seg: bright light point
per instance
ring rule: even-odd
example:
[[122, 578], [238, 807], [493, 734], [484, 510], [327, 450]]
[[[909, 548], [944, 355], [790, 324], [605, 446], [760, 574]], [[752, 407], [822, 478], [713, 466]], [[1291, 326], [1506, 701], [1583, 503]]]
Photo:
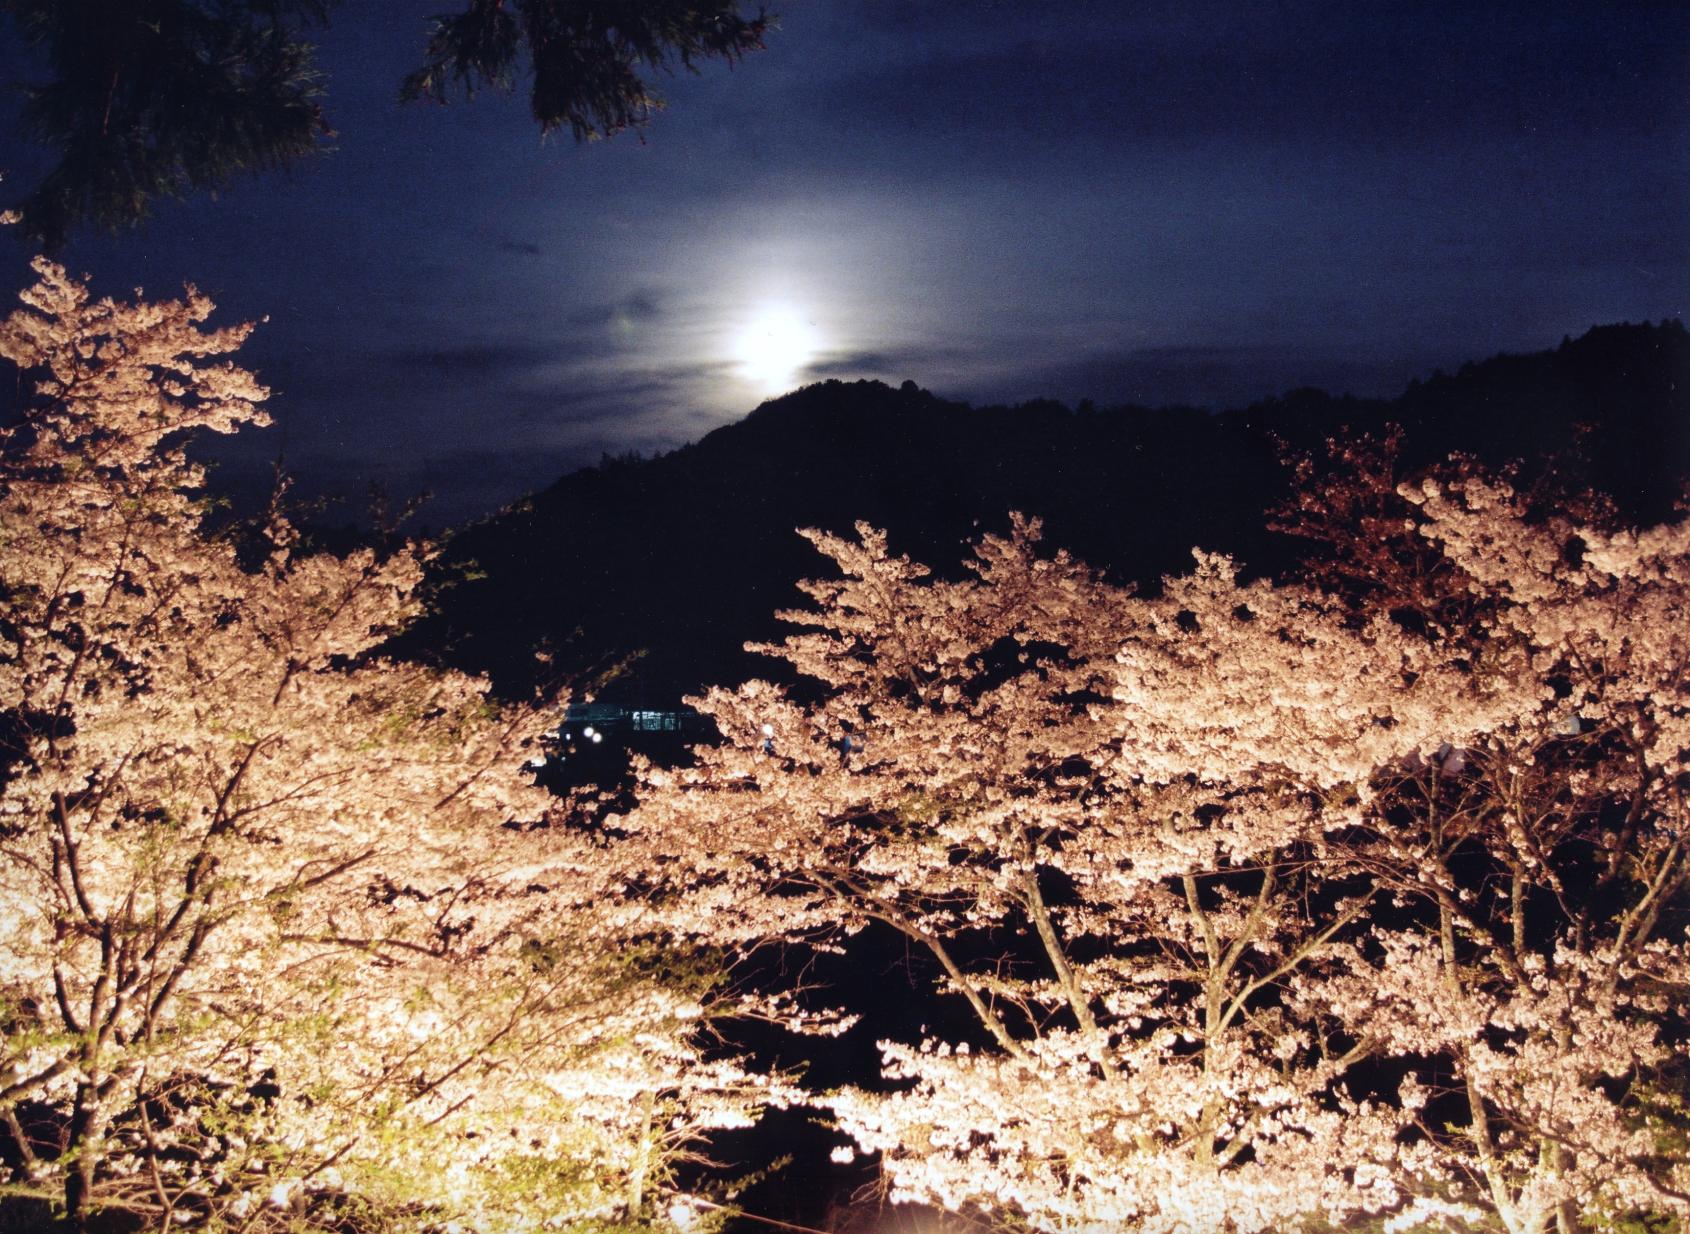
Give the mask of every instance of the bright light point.
[[596, 745], [602, 741], [602, 735], [596, 732], [594, 732], [591, 739]]
[[782, 393], [796, 385], [801, 371], [818, 351], [818, 338], [813, 326], [798, 312], [787, 306], [771, 306], [762, 310], [737, 338], [735, 352], [743, 377], [768, 393]]

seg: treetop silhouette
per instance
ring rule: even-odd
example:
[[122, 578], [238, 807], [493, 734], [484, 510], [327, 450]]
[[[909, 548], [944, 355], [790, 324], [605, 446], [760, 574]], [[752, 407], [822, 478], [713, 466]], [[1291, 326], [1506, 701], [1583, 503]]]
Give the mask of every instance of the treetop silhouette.
[[[333, 138], [311, 35], [330, 18], [335, 0], [0, 0], [0, 10], [45, 63], [46, 79], [25, 86], [24, 132], [55, 152], [59, 160], [18, 206], [23, 229], [32, 241], [52, 251], [83, 225], [115, 230], [146, 218], [158, 201], [219, 188], [240, 174], [289, 167], [319, 151]], [[533, 113], [544, 135], [566, 126], [578, 141], [604, 137], [646, 124], [662, 104], [648, 77], [716, 58], [733, 62], [761, 46], [768, 18], [741, 15], [739, 0], [625, 0], [611, 5], [565, 0], [469, 0], [461, 13], [436, 18], [421, 66], [402, 81], [402, 97], [446, 102], [455, 92], [514, 87], [526, 57]]]

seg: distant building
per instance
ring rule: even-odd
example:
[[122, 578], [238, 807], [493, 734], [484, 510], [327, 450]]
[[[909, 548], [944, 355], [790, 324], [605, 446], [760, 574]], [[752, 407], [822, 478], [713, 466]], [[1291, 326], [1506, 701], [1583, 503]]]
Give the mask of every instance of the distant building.
[[570, 705], [556, 732], [557, 740], [578, 742], [590, 732], [602, 734], [605, 740], [617, 740], [625, 744], [632, 734], [676, 734], [689, 741], [708, 739], [712, 731], [712, 723], [693, 709], [685, 707], [669, 710], [628, 707], [611, 704], [590, 703]]
[[716, 740], [714, 723], [690, 708], [658, 709], [593, 703], [569, 706], [558, 726], [545, 735], [544, 754], [531, 762], [541, 782], [556, 791], [592, 783], [604, 789], [624, 781], [632, 755], [639, 754], [665, 765], [685, 759], [687, 747]]

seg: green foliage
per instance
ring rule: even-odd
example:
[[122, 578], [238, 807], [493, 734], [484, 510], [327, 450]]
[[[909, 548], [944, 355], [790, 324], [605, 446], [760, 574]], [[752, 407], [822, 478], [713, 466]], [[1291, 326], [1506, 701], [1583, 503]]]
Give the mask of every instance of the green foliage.
[[1680, 1225], [1673, 1217], [1643, 1213], [1630, 1213], [1622, 1215], [1596, 1219], [1594, 1227], [1601, 1234], [1680, 1234]]
[[[1628, 1094], [1636, 1123], [1648, 1130], [1654, 1142], [1654, 1159], [1658, 1164], [1690, 1159], [1690, 1056], [1680, 1051], [1647, 1082], [1636, 1084]], [[1670, 1215], [1640, 1211], [1592, 1215], [1592, 1225], [1597, 1234], [1685, 1234], [1682, 1224]]]

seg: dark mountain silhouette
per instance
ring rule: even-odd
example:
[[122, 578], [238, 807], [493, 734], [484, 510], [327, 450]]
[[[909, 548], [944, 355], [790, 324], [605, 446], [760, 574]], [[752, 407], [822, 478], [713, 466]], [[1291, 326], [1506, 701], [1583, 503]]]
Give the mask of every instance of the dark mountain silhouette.
[[[743, 653], [743, 642], [777, 633], [773, 613], [800, 600], [792, 585], [821, 567], [795, 527], [847, 530], [858, 519], [887, 528], [894, 548], [943, 569], [961, 560], [971, 537], [1005, 528], [1010, 509], [1044, 518], [1047, 541], [1120, 578], [1148, 582], [1185, 566], [1193, 545], [1231, 553], [1257, 572], [1287, 565], [1292, 545], [1267, 530], [1265, 513], [1289, 492], [1279, 446], [1314, 451], [1330, 436], [1403, 425], [1408, 463], [1430, 463], [1459, 450], [1494, 463], [1519, 457], [1578, 469], [1644, 521], [1665, 516], [1690, 469], [1690, 336], [1680, 322], [1600, 327], [1549, 352], [1497, 357], [1414, 383], [1396, 400], [1366, 400], [1303, 389], [1235, 411], [1069, 408], [1053, 401], [983, 409], [943, 400], [913, 385], [831, 381], [795, 391], [684, 448], [649, 460], [619, 459], [574, 474], [450, 541], [437, 575], [437, 612], [408, 636], [408, 645], [493, 676], [502, 689], [523, 691], [545, 674], [577, 677], [619, 663], [624, 669], [600, 689], [600, 698], [665, 706], [704, 683], [735, 681], [766, 666]], [[541, 646], [553, 653], [549, 669], [533, 658]]]

